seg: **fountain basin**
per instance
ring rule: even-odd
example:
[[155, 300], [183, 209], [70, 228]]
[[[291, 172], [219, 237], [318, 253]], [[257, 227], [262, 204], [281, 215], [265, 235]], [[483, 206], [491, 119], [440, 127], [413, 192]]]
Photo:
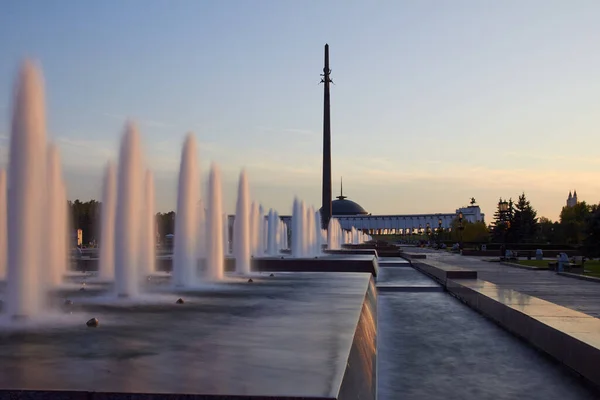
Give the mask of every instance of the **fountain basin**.
[[[218, 284], [209, 291], [160, 293], [160, 302], [115, 306], [73, 301], [73, 315], [81, 317], [76, 325], [22, 332], [0, 331], [0, 397], [19, 396], [27, 398], [99, 398], [124, 399], [134, 394], [164, 398], [178, 398], [182, 395], [195, 395], [199, 398], [233, 398], [237, 396], [337, 399], [354, 398], [376, 399], [376, 291], [370, 274], [360, 273], [280, 273], [272, 277], [265, 274], [253, 276], [253, 284]], [[85, 324], [90, 318], [99, 318], [99, 327], [88, 328]], [[185, 304], [174, 304], [179, 297], [185, 299]]]

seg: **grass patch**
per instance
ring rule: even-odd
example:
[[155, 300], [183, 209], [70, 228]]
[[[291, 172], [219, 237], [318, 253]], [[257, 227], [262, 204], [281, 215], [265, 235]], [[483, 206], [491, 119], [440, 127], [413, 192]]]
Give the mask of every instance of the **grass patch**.
[[[584, 265], [585, 275], [593, 276], [596, 277], [600, 277], [600, 260], [587, 260]], [[537, 267], [547, 267], [549, 262], [553, 262], [550, 260], [519, 260], [518, 263], [522, 265]]]

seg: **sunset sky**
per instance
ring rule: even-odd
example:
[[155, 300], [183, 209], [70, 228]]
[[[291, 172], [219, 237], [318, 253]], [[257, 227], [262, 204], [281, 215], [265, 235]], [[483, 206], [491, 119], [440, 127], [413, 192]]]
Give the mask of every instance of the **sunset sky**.
[[570, 190], [576, 189], [581, 201], [600, 202], [600, 136], [597, 132], [600, 125], [600, 2], [593, 0], [508, 0], [495, 2], [419, 0], [407, 1], [308, 1], [91, 0], [25, 1], [4, 2], [0, 14], [0, 163], [6, 166], [13, 84], [20, 61], [29, 56], [42, 65], [46, 86], [48, 133], [60, 145], [70, 198], [99, 199], [102, 168], [109, 159], [116, 159], [122, 127], [129, 116], [139, 123], [148, 166], [155, 172], [158, 211], [174, 210], [180, 151], [186, 132], [195, 132], [204, 177], [211, 161], [219, 163], [224, 174], [225, 209], [234, 211], [237, 174], [245, 167], [249, 175], [253, 198], [284, 213], [289, 213], [294, 195], [320, 206], [323, 86], [318, 85], [323, 64], [323, 45], [329, 42], [332, 73], [332, 137], [334, 194], [338, 196], [340, 175], [344, 180], [344, 193], [374, 214], [452, 212], [475, 197], [490, 221], [499, 197], [516, 197], [524, 190], [539, 214], [556, 220]]

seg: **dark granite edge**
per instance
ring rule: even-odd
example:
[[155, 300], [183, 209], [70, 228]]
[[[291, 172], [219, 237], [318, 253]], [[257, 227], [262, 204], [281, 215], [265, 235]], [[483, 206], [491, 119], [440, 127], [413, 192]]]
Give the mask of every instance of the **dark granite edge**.
[[418, 253], [411, 253], [403, 252], [403, 253], [402, 257], [410, 260], [411, 259], [427, 259], [427, 255], [426, 254]]
[[[504, 329], [524, 340], [534, 347], [556, 360], [587, 380], [595, 389], [600, 390], [600, 370], [596, 367], [600, 361], [600, 349], [593, 344], [574, 336], [563, 330], [551, 326], [522, 310], [516, 309], [458, 281], [448, 280], [446, 290], [452, 295], [476, 311], [495, 322]], [[523, 296], [538, 300], [536, 297], [517, 292]], [[582, 317], [594, 318], [581, 312]], [[553, 303], [547, 302], [562, 308], [567, 308]], [[485, 281], [486, 284], [493, 285], [492, 283]]]
[[432, 265], [425, 262], [415, 262], [411, 265], [419, 271], [430, 277], [445, 287], [447, 279], [478, 279], [477, 271], [450, 265], [446, 268]]
[[[377, 300], [378, 292], [376, 286], [375, 280], [371, 277], [365, 292], [359, 316], [341, 381], [335, 398], [339, 400], [356, 399], [355, 398], [377, 400], [377, 331]], [[370, 367], [371, 374], [370, 380], [363, 376], [363, 372]]]
[[377, 287], [377, 292], [394, 292], [401, 293], [399, 292], [410, 293], [427, 293], [444, 291], [444, 287], [440, 285], [436, 286], [411, 286], [389, 285], [381, 285]]
[[577, 274], [566, 272], [557, 272], [558, 275], [570, 278], [576, 279], [593, 282], [596, 283], [600, 283], [600, 278], [595, 277], [591, 276], [581, 275], [583, 274]]
[[213, 395], [189, 394], [174, 394], [152, 393], [143, 394], [137, 393], [103, 392], [81, 391], [53, 391], [31, 390], [12, 390], [0, 389], [0, 399], [23, 400], [46, 400], [50, 399], [73, 400], [157, 400], [161, 399], [174, 400], [275, 400], [279, 399], [286, 400], [337, 400], [332, 397], [299, 397], [295, 396], [285, 397], [277, 396]]

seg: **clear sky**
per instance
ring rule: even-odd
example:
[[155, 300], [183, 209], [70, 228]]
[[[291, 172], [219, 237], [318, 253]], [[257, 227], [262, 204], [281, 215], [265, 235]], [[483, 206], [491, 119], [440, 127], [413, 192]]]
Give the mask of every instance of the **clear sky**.
[[0, 10], [0, 163], [6, 164], [13, 80], [20, 61], [25, 57], [37, 58], [43, 68], [46, 85], [49, 135], [60, 144], [71, 199], [100, 199], [101, 170], [108, 159], [115, 158], [124, 121], [129, 116], [139, 122], [148, 163], [156, 175], [158, 210], [165, 211], [175, 208], [177, 168], [185, 132], [194, 131], [199, 142], [202, 170], [206, 173], [210, 160], [219, 163], [224, 173], [225, 208], [234, 211], [237, 174], [243, 166], [248, 170], [254, 199], [285, 213], [290, 211], [294, 194], [317, 206], [320, 202], [321, 174], [322, 86], [318, 85], [323, 61], [323, 45], [329, 42], [332, 73], [332, 135], [334, 192], [337, 196], [340, 175], [344, 177], [344, 193], [373, 213], [452, 212], [475, 196], [490, 220], [499, 196], [515, 198], [524, 190], [541, 215], [556, 219], [569, 191], [576, 188], [580, 199], [595, 203], [600, 200], [600, 135], [596, 134], [600, 123], [600, 4], [597, 0], [411, 1], [316, 1], [86, 0], [34, 1], [4, 1]]

